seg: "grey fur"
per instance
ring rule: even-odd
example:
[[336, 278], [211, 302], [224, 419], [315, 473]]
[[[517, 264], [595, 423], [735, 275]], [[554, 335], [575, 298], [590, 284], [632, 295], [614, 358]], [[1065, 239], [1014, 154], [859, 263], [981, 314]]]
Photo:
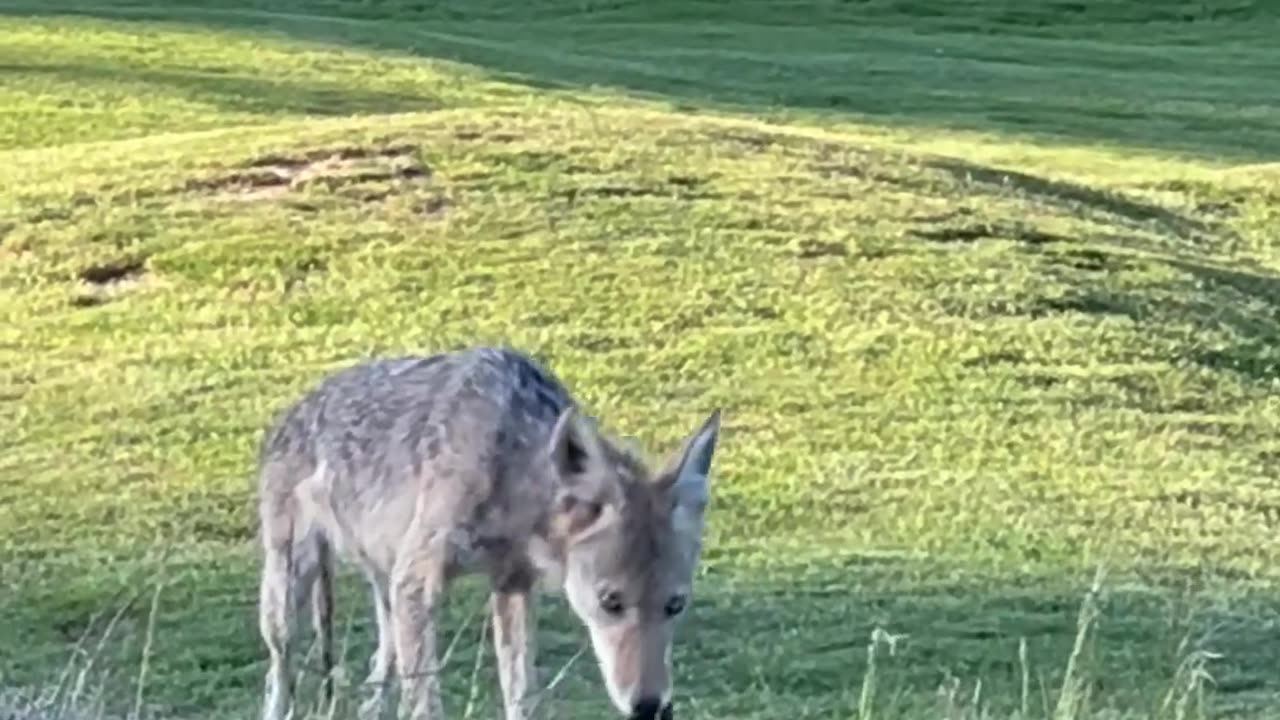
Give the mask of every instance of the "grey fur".
[[434, 612], [451, 578], [479, 571], [490, 577], [495, 646], [507, 720], [522, 720], [529, 715], [530, 690], [536, 688], [533, 608], [540, 578], [562, 587], [575, 613], [586, 624], [612, 700], [619, 710], [641, 720], [671, 716], [670, 650], [675, 616], [689, 593], [700, 550], [709, 469], [720, 424], [717, 410], [662, 472], [656, 474], [580, 416], [565, 385], [525, 354], [510, 349], [479, 348], [431, 356], [369, 361], [331, 375], [287, 410], [265, 436], [259, 458], [259, 506], [264, 553], [259, 622], [269, 653], [263, 720], [282, 720], [290, 711], [290, 682], [287, 676], [291, 621], [310, 597], [327, 671], [331, 662], [332, 560], [335, 555], [357, 562], [370, 582], [379, 638], [367, 682], [374, 690], [361, 715], [378, 713], [393, 669], [401, 682], [401, 713], [415, 720], [441, 720]]

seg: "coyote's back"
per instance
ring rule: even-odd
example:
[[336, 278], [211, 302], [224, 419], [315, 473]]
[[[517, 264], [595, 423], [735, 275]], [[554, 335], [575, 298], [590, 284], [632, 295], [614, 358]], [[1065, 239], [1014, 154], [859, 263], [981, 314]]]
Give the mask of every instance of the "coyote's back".
[[[279, 521], [275, 514], [297, 510], [326, 531], [342, 551], [353, 551], [384, 570], [394, 561], [391, 535], [404, 530], [416, 497], [450, 506], [437, 510], [455, 517], [468, 511], [501, 509], [481, 507], [497, 493], [519, 501], [550, 489], [517, 485], [536, 485], [539, 478], [528, 470], [539, 465], [541, 445], [571, 398], [561, 382], [525, 355], [511, 349], [481, 348], [448, 354], [376, 360], [360, 364], [330, 376], [288, 409], [264, 438], [260, 456], [259, 486], [263, 526]], [[376, 516], [377, 529], [366, 526]]]

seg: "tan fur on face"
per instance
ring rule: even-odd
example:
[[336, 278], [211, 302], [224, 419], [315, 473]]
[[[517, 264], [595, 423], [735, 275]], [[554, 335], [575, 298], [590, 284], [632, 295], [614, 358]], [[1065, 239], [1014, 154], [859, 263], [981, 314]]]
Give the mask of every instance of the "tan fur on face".
[[[599, 521], [587, 534], [571, 541], [577, 581], [585, 586], [569, 589], [577, 597], [581, 613], [588, 626], [613, 700], [624, 711], [641, 699], [669, 700], [671, 693], [670, 659], [675, 620], [666, 616], [665, 608], [672, 595], [688, 595], [701, 539], [682, 528], [675, 496], [675, 466], [655, 477], [643, 459], [603, 438], [598, 438], [600, 497], [611, 497], [606, 512], [608, 519]], [[599, 593], [606, 589], [620, 595], [627, 610], [622, 617], [609, 617], [597, 608]]]
[[645, 697], [655, 697], [667, 701], [670, 691], [668, 660], [672, 635], [670, 625], [659, 618], [622, 623], [605, 634], [613, 650], [612, 681], [625, 694], [632, 698]]

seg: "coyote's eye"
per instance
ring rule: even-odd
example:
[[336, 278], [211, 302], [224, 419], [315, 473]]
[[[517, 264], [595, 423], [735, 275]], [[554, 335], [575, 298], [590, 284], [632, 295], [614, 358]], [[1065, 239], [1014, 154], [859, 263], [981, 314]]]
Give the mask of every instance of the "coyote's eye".
[[599, 598], [600, 606], [607, 614], [615, 616], [621, 615], [624, 609], [623, 601], [621, 595], [617, 591], [607, 590], [601, 593]]
[[680, 595], [674, 595], [669, 598], [664, 607], [664, 611], [668, 617], [673, 617], [680, 614], [685, 609], [686, 601], [684, 596]]

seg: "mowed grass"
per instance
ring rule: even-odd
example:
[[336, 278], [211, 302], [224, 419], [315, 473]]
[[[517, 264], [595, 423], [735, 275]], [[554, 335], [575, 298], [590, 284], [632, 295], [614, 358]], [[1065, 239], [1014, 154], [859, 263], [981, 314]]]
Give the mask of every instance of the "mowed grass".
[[[676, 654], [680, 715], [694, 718], [1052, 716], [1076, 640], [1078, 606], [1098, 564], [1109, 568], [1098, 620], [1073, 667], [1092, 700], [1057, 717], [1175, 717], [1199, 651], [1216, 652], [1208, 698], [1185, 716], [1271, 717], [1280, 703], [1278, 389], [1280, 322], [1280, 78], [1272, 38], [1280, 22], [1265, 4], [1041, 4], [1026, 10], [1000, 3], [822, 3], [438, 3], [0, 4], [0, 634], [0, 686], [49, 686], [84, 633], [96, 637], [131, 596], [94, 663], [111, 707], [130, 707], [145, 655], [144, 697], [162, 717], [242, 717], [256, 712], [264, 656], [256, 628], [256, 532], [250, 487], [257, 440], [274, 413], [329, 371], [363, 357], [507, 342], [535, 353], [566, 379], [607, 426], [665, 454], [715, 405], [726, 411], [704, 578]], [[448, 709], [460, 718], [480, 669], [476, 702], [492, 715], [494, 673], [474, 616], [483, 586], [469, 581], [449, 607]], [[609, 711], [588, 655], [574, 663], [552, 700], [559, 717], [598, 717]], [[354, 577], [342, 589], [347, 680], [361, 679], [370, 643], [367, 597]], [[560, 602], [548, 597], [542, 645], [549, 674], [576, 654], [585, 639]], [[867, 647], [876, 628], [905, 636], [891, 657], [882, 643], [871, 674]]]

